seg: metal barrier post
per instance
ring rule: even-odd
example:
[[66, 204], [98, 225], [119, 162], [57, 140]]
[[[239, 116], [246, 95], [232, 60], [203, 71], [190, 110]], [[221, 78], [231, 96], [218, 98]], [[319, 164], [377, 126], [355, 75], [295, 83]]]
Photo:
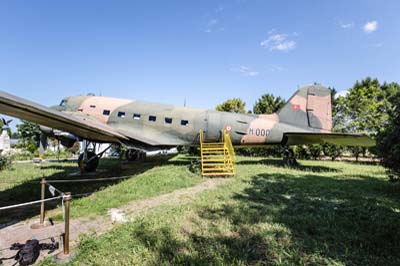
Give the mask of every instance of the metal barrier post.
[[57, 254], [54, 258], [56, 262], [67, 262], [71, 261], [74, 257], [75, 253], [70, 251], [70, 207], [71, 193], [67, 191], [64, 195], [63, 200], [65, 208], [64, 214], [65, 216], [65, 227], [63, 237], [63, 251]]
[[[40, 225], [43, 226], [44, 224], [44, 217], [45, 205], [44, 201], [41, 202], [40, 211]], [[42, 178], [41, 183], [41, 200], [44, 200], [45, 198], [45, 188], [46, 182], [45, 178]]]
[[71, 194], [70, 192], [66, 192], [64, 196], [64, 200], [65, 212], [65, 227], [64, 240], [63, 247], [64, 255], [69, 255], [69, 229], [70, 211], [70, 204]]
[[32, 224], [31, 227], [33, 229], [37, 229], [42, 228], [46, 226], [44, 219], [45, 219], [45, 201], [44, 203], [45, 195], [46, 181], [44, 177], [43, 177], [40, 183], [41, 185], [41, 198], [42, 202], [40, 204], [40, 218], [39, 223]]

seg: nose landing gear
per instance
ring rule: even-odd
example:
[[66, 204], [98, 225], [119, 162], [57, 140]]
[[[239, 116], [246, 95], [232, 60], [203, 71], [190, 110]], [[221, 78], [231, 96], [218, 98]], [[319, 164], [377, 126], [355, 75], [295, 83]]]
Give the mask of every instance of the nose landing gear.
[[[78, 160], [78, 165], [81, 172], [81, 173], [94, 172], [95, 172], [98, 166], [100, 157], [97, 155], [92, 151], [87, 151], [80, 154]], [[86, 152], [86, 157], [85, 155]]]
[[[80, 154], [78, 158], [78, 165], [81, 173], [86, 173], [95, 172], [99, 164], [100, 159], [102, 156], [107, 150], [111, 148], [111, 145], [101, 152], [97, 154], [95, 153], [96, 149], [96, 144], [85, 140], [83, 142], [83, 153]], [[90, 149], [87, 147], [91, 144], [92, 144], [92, 148]]]

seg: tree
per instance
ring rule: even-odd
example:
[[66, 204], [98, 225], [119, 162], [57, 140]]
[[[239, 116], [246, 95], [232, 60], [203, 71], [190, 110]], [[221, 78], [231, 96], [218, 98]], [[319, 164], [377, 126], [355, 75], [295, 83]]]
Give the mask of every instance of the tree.
[[239, 98], [232, 98], [234, 99], [229, 99], [217, 106], [216, 105], [216, 110], [219, 111], [231, 112], [238, 113], [246, 113], [245, 108], [245, 102], [244, 102]]
[[299, 159], [303, 159], [307, 160], [310, 159], [310, 156], [308, 148], [307, 149], [306, 145], [297, 145], [295, 148], [296, 157]]
[[386, 84], [385, 86], [381, 86], [378, 80], [368, 77], [360, 82], [356, 82], [353, 87], [349, 89], [349, 92], [344, 99], [340, 99], [341, 109], [342, 107], [343, 117], [347, 132], [364, 132], [374, 137], [385, 124], [388, 119], [388, 114], [387, 112], [390, 108], [390, 103], [388, 100], [389, 92], [391, 88]]
[[319, 144], [311, 144], [313, 145], [308, 145], [308, 149], [311, 156], [314, 160], [317, 160], [320, 156], [322, 152], [323, 149], [321, 145]]
[[17, 125], [17, 130], [20, 136], [22, 141], [21, 142], [22, 146], [28, 149], [32, 153], [37, 149], [40, 138], [41, 131], [38, 125], [34, 123], [22, 120], [21, 122], [22, 123]]
[[276, 112], [283, 107], [286, 101], [280, 97], [275, 97], [274, 95], [270, 94], [263, 94], [258, 100], [255, 104], [253, 108], [253, 113], [256, 114], [271, 114]]
[[330, 157], [333, 162], [336, 158], [337, 158], [341, 156], [344, 150], [344, 148], [343, 146], [328, 144], [329, 143], [324, 143], [323, 145], [322, 143], [322, 148], [324, 155]]
[[[389, 118], [388, 111], [391, 107], [391, 103], [388, 99], [396, 90], [396, 84], [398, 89], [398, 84], [392, 83], [389, 84], [385, 83], [381, 85], [378, 80], [368, 77], [363, 80], [357, 82], [348, 90], [348, 94], [345, 96], [336, 97], [333, 110], [334, 116], [334, 130], [337, 132], [353, 133], [358, 132], [364, 133], [369, 135], [375, 139], [377, 135], [387, 122]], [[366, 149], [358, 147], [349, 147], [350, 152], [356, 157], [357, 161], [360, 153], [366, 154]], [[374, 148], [370, 148], [369, 151], [374, 152]]]
[[18, 132], [14, 132], [9, 136], [13, 139], [19, 139], [20, 138], [20, 134]]
[[392, 177], [395, 176], [400, 177], [400, 87], [397, 83], [394, 87], [398, 88], [396, 92], [392, 91], [392, 95], [388, 98], [391, 104], [391, 107], [388, 111], [389, 119], [383, 128], [378, 134], [377, 139], [377, 145], [378, 153], [382, 158], [382, 163], [384, 167], [388, 168], [390, 173]]

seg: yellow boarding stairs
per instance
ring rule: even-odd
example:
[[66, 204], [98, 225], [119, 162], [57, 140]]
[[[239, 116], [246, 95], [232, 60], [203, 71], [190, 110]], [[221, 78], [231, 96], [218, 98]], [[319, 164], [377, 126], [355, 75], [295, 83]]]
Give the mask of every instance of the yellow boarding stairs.
[[217, 142], [211, 143], [204, 142], [204, 135], [203, 130], [200, 130], [200, 144], [201, 158], [202, 176], [233, 176], [236, 174], [235, 155], [233, 146], [228, 132], [224, 129], [222, 140], [221, 142]]

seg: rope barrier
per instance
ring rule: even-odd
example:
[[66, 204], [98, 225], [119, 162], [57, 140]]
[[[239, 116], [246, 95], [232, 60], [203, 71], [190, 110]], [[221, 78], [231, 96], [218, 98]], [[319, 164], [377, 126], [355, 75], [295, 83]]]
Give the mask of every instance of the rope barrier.
[[[31, 205], [37, 204], [43, 202], [50, 201], [62, 198], [64, 197], [64, 192], [61, 191], [54, 187], [53, 188], [61, 195], [59, 196], [58, 196], [42, 200], [38, 200], [24, 203], [0, 207], [0, 211], [9, 209], [21, 207]], [[83, 193], [71, 195], [72, 198], [77, 198], [81, 196], [84, 196], [93, 194], [95, 192], [90, 192], [88, 193]]]
[[124, 179], [132, 177], [133, 176], [121, 176], [123, 177], [119, 177], [101, 178], [94, 178], [80, 179], [76, 179], [62, 180], [64, 179], [58, 180], [48, 180], [48, 182], [55, 183], [68, 183], [81, 182], [85, 182], [102, 181], [110, 181], [115, 180]]
[[[123, 177], [119, 177], [101, 178], [96, 178], [76, 179], [71, 179], [51, 180], [46, 180], [47, 182], [56, 183], [66, 183], [81, 182], [100, 181], [107, 181], [111, 180], [125, 179], [133, 176], [121, 176]], [[41, 181], [22, 181], [18, 182], [0, 182], [0, 184], [11, 184], [15, 185], [26, 184], [40, 184]]]
[[62, 198], [65, 196], [63, 195], [60, 196], [49, 198], [42, 200], [38, 200], [24, 203], [12, 205], [1, 207], [0, 206], [0, 211], [3, 210], [5, 210], [15, 208], [31, 205], [37, 204], [38, 203], [50, 201]]

